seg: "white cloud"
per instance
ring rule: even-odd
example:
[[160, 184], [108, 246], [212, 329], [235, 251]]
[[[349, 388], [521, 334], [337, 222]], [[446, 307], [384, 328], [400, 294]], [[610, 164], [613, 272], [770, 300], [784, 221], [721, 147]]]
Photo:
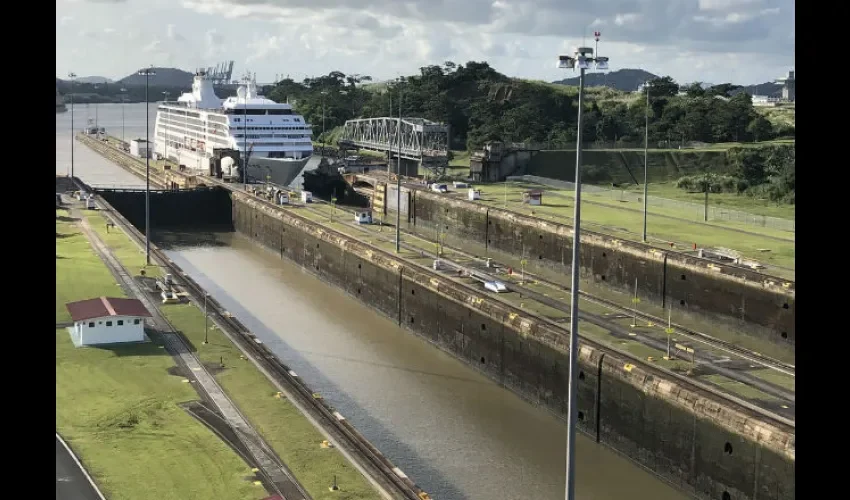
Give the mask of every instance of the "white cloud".
[[[569, 48], [592, 40], [593, 30], [603, 31], [599, 51], [611, 59], [611, 69], [640, 67], [659, 74], [669, 74], [682, 81], [726, 81], [734, 77], [742, 84], [771, 80], [793, 63], [794, 37], [793, 3], [789, 0], [599, 0], [581, 3], [570, 0], [183, 0], [175, 6], [170, 0], [128, 0], [120, 4], [108, 2], [57, 3], [57, 63], [79, 68], [91, 63], [93, 73], [115, 75], [139, 63], [127, 60], [126, 53], [144, 47], [151, 64], [167, 59], [187, 69], [229, 59], [237, 60], [236, 72], [245, 71], [240, 65], [249, 63], [261, 79], [284, 73], [318, 75], [334, 70], [373, 75], [376, 79], [417, 72], [420, 66], [451, 60], [462, 63], [471, 60], [486, 60], [498, 70], [516, 76], [552, 80], [565, 77], [551, 63], [562, 45]], [[97, 60], [81, 58], [65, 61], [73, 48], [88, 47], [95, 43], [90, 33], [105, 34], [103, 25], [114, 27], [122, 40], [103, 47]], [[143, 26], [163, 26], [167, 28], [152, 41], [153, 34]], [[62, 18], [74, 16], [74, 29], [64, 28]], [[729, 67], [735, 53], [742, 67]]]

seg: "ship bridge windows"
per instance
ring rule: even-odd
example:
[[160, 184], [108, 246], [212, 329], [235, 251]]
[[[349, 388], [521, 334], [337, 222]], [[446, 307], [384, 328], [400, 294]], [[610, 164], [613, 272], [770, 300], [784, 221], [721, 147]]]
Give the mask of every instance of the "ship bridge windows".
[[239, 107], [231, 109], [225, 109], [225, 114], [230, 115], [244, 116], [245, 115], [290, 115], [294, 112], [290, 109], [253, 109], [237, 108]]

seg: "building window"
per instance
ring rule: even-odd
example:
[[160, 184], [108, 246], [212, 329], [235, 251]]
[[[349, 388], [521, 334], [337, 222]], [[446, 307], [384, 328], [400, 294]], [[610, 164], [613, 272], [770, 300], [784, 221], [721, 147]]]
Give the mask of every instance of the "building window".
[[93, 322], [89, 322], [88, 325], [89, 328], [93, 328], [95, 327], [95, 323]]
[[108, 327], [112, 326], [112, 321], [106, 321], [106, 326]]
[[140, 323], [140, 319], [137, 318], [133, 320], [133, 324], [135, 325], [138, 325]]
[[125, 323], [124, 322], [123, 320], [117, 320], [117, 326], [121, 326]]

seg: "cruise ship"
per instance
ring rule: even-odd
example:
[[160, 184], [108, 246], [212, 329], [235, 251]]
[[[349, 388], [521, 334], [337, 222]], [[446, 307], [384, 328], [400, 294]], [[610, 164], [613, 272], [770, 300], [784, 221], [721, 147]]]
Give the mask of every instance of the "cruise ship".
[[[247, 77], [238, 88], [237, 95], [223, 100], [216, 96], [212, 82], [202, 70], [195, 75], [191, 92], [185, 93], [176, 101], [167, 101], [159, 104], [155, 127], [154, 152], [188, 169], [209, 173], [211, 160], [217, 152], [236, 150], [247, 159], [247, 173], [249, 180], [266, 181], [287, 186], [302, 172], [313, 152], [311, 126], [287, 104], [274, 102], [258, 94], [255, 81]], [[241, 181], [234, 171], [222, 173]]]

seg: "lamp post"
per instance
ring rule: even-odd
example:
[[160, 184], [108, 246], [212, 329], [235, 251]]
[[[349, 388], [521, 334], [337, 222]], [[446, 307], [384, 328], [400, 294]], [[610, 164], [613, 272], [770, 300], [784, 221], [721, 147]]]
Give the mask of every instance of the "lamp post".
[[145, 111], [146, 135], [145, 149], [146, 161], [146, 165], [145, 210], [145, 245], [146, 265], [150, 265], [150, 161], [149, 122], [149, 80], [150, 76], [155, 76], [156, 74], [152, 67], [139, 70], [138, 74], [145, 77], [145, 101], [146, 107]]
[[397, 254], [400, 253], [400, 213], [401, 209], [400, 205], [401, 201], [400, 188], [401, 190], [401, 184], [400, 180], [401, 176], [400, 170], [402, 158], [402, 93], [400, 85], [398, 98], [399, 104], [399, 114], [397, 130], [398, 142], [397, 176], [396, 190], [397, 194], [396, 227], [396, 233], [395, 250]]
[[608, 57], [593, 57], [594, 51], [588, 47], [577, 47], [573, 56], [559, 56], [558, 68], [580, 69], [577, 123], [577, 134], [575, 184], [574, 231], [572, 254], [571, 279], [570, 335], [569, 348], [568, 394], [566, 478], [565, 496], [567, 500], [575, 500], [575, 444], [577, 415], [576, 396], [578, 341], [578, 320], [580, 233], [581, 174], [582, 154], [582, 119], [585, 72], [593, 63], [597, 69], [608, 70]]
[[323, 158], [325, 153], [326, 139], [325, 134], [326, 130], [325, 126], [326, 110], [325, 103], [326, 105], [326, 99], [327, 91], [321, 91], [322, 99], [322, 150], [321, 155]]
[[[100, 139], [99, 116], [99, 108], [98, 103], [99, 102], [95, 101], [95, 125], [96, 139]], [[93, 89], [97, 90], [99, 89], [99, 85], [95, 84], [94, 86], [93, 84]]]
[[71, 71], [68, 75], [70, 80], [71, 92], [70, 91], [71, 114], [71, 177], [73, 183], [74, 175], [74, 145], [75, 141], [74, 118], [74, 101], [73, 86], [75, 82], [76, 74]]
[[648, 135], [650, 96], [650, 82], [646, 81], [644, 86], [646, 94], [645, 127], [644, 167], [643, 200], [643, 224], [642, 241], [647, 243], [647, 211], [648, 203], [647, 199], [648, 191]]
[[243, 189], [247, 192], [247, 171], [248, 167], [247, 148], [247, 142], [248, 138], [247, 131], [247, 125], [248, 117], [247, 111], [248, 89], [248, 76], [245, 79], [245, 85], [243, 95], [243, 133], [244, 137], [243, 144]]
[[205, 330], [205, 335], [203, 343], [205, 345], [209, 344], [208, 343], [208, 320], [207, 305], [208, 293], [204, 293], [204, 310], [205, 322], [204, 326]]
[[[168, 132], [168, 125], [163, 121], [163, 129], [164, 139], [163, 137], [164, 143], [164, 164], [167, 164], [168, 160], [167, 154]], [[166, 104], [168, 101], [168, 96], [170, 95], [170, 91], [163, 91], [162, 94], [164, 95]], [[156, 137], [155, 140], [156, 142]]]
[[121, 96], [121, 101], [122, 123], [122, 148], [126, 144], [125, 135], [125, 112], [126, 96], [127, 88], [120, 88]]

